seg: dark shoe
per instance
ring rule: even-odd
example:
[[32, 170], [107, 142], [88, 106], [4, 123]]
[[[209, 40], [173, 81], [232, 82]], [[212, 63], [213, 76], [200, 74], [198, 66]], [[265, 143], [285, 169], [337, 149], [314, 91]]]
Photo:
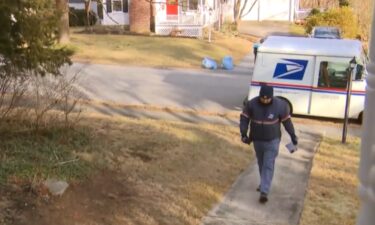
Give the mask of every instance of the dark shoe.
[[259, 185], [256, 190], [258, 192], [260, 192], [260, 185]]
[[267, 194], [262, 192], [260, 195], [259, 202], [262, 203], [266, 203], [268, 200]]

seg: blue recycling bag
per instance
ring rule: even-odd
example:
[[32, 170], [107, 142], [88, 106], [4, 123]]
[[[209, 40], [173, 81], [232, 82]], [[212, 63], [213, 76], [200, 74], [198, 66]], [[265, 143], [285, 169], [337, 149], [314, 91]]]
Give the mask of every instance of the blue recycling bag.
[[228, 70], [233, 70], [233, 60], [231, 56], [225, 56], [222, 60], [222, 68]]
[[217, 64], [215, 60], [211, 58], [207, 57], [205, 57], [202, 61], [202, 65], [204, 68], [216, 70], [217, 68]]

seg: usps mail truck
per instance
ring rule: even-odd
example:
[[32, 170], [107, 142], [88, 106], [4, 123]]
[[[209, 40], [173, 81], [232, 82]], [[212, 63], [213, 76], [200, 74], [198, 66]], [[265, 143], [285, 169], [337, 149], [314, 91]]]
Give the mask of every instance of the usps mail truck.
[[364, 79], [365, 74], [364, 59], [362, 53], [362, 47], [360, 42], [356, 40], [334, 39], [320, 39], [300, 37], [292, 37], [270, 36], [263, 43], [259, 48], [249, 92], [248, 99], [258, 96], [260, 87], [264, 83], [274, 87], [274, 95], [286, 100], [289, 104], [293, 114], [307, 115], [323, 117], [340, 118], [344, 118], [347, 84], [350, 68], [350, 61], [355, 57], [357, 62], [354, 72], [352, 87], [352, 95], [350, 104], [349, 117], [354, 118], [362, 119], [364, 104], [366, 83]]

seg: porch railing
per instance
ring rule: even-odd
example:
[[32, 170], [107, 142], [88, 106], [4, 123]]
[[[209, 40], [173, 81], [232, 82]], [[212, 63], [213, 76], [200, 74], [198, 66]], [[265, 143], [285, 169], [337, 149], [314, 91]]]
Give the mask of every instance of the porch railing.
[[213, 10], [204, 9], [200, 11], [188, 11], [184, 12], [180, 10], [178, 15], [169, 16], [161, 15], [157, 15], [155, 19], [155, 32], [160, 35], [170, 35], [177, 30], [177, 36], [181, 36], [200, 37], [203, 35], [203, 28], [213, 24], [219, 20], [219, 9]]

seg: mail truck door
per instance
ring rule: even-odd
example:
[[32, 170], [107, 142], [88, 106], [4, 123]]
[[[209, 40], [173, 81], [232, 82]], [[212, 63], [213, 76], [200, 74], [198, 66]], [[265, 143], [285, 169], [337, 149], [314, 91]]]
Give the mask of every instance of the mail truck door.
[[[308, 112], [310, 101], [311, 89], [314, 79], [313, 79], [315, 60], [314, 56], [293, 55], [283, 54], [261, 53], [257, 60], [251, 85], [253, 89], [258, 90], [262, 82], [264, 82], [274, 87], [274, 95], [286, 98], [292, 105], [293, 109], [293, 113], [306, 115]], [[259, 91], [256, 94], [252, 91], [250, 98], [257, 95]]]
[[348, 75], [347, 68], [348, 70], [350, 58], [317, 57], [316, 65], [315, 70], [315, 75], [314, 86], [312, 90], [311, 107], [310, 114], [314, 116], [330, 117], [337, 118], [344, 118], [344, 113], [346, 98], [346, 90]]

